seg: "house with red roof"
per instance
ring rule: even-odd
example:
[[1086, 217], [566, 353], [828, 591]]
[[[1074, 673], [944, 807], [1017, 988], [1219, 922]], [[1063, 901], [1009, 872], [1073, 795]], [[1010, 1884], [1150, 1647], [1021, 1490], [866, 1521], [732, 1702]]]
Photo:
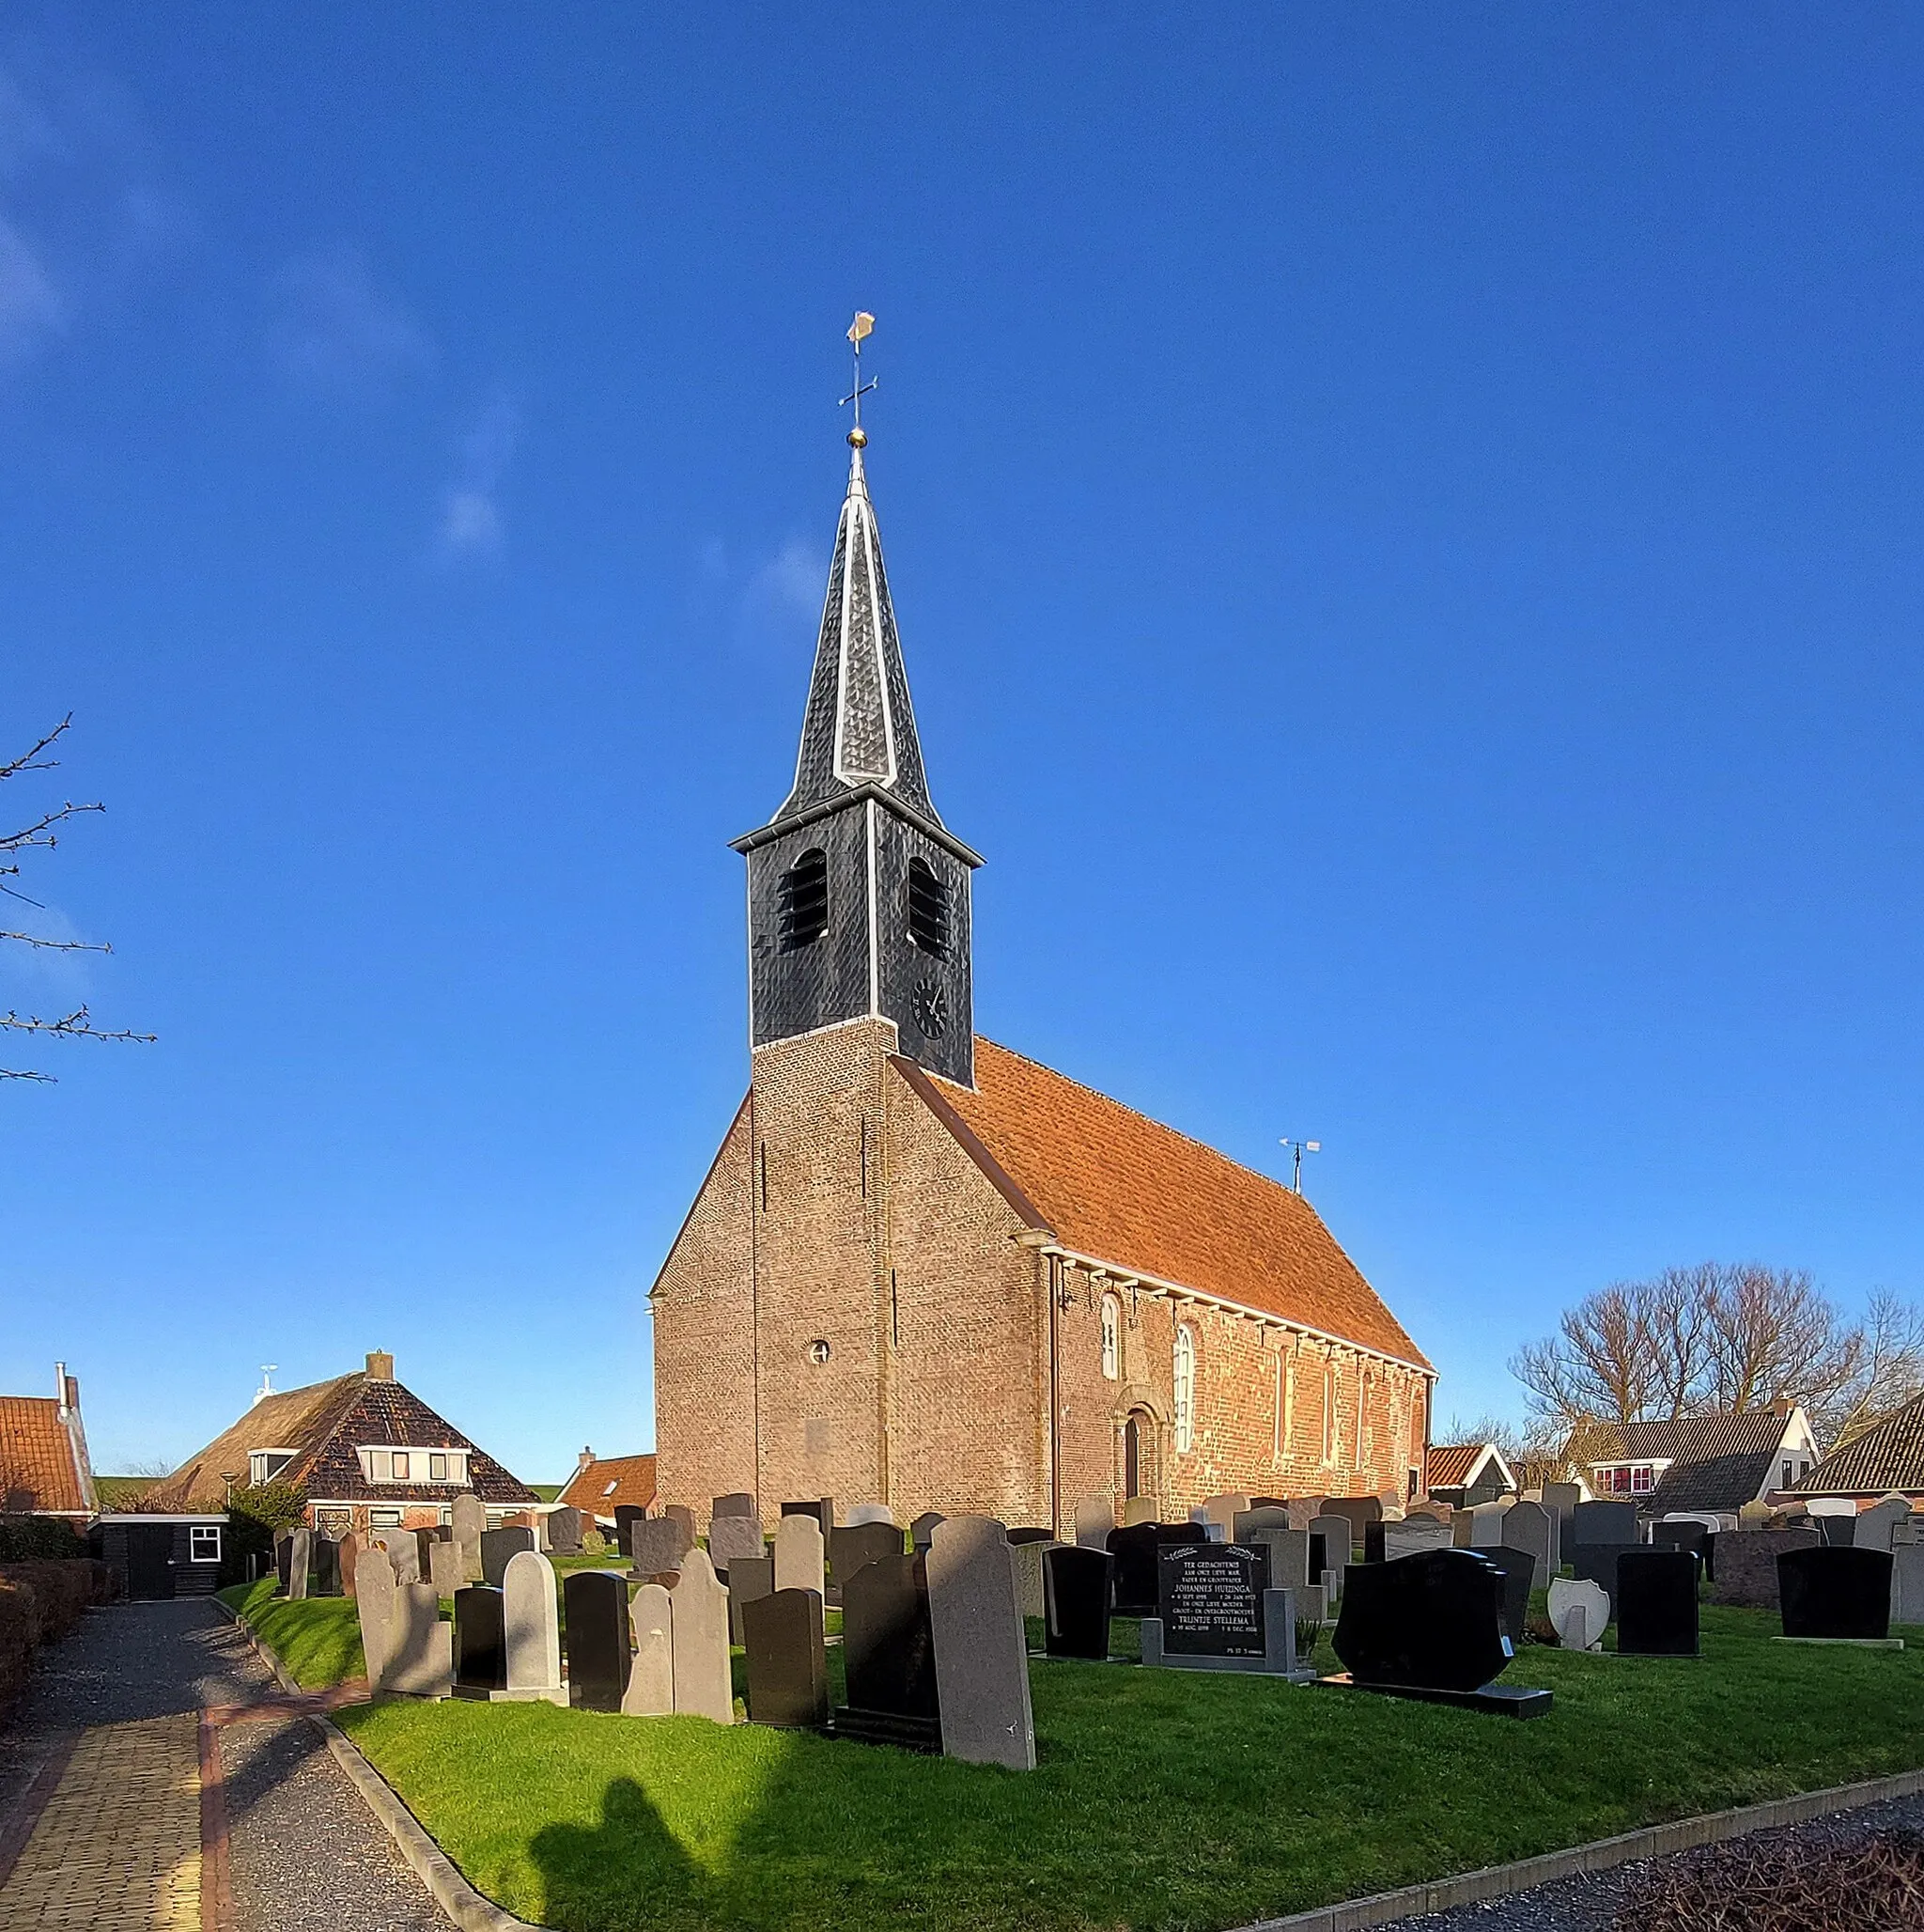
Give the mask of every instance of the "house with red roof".
[[[659, 1494], [703, 1514], [718, 1493], [752, 1490], [769, 1519], [784, 1501], [822, 1497], [887, 1504], [901, 1522], [926, 1509], [985, 1512], [1012, 1524], [1066, 1528], [1089, 1496], [1179, 1518], [1213, 1493], [1412, 1496], [1423, 1480], [1435, 1370], [1388, 1303], [1302, 1194], [1189, 1135], [974, 1033], [970, 881], [982, 860], [942, 822], [929, 792], [857, 428], [792, 787], [769, 822], [734, 843], [747, 862], [751, 1083], [653, 1288]], [[1093, 971], [1102, 954], [1076, 938]]]
[[79, 1380], [68, 1374], [65, 1363], [54, 1364], [54, 1396], [0, 1396], [0, 1515], [40, 1515], [67, 1519], [77, 1530], [84, 1530], [97, 1513], [98, 1501], [81, 1414]]
[[613, 1527], [617, 1507], [628, 1506], [650, 1510], [657, 1497], [656, 1458], [652, 1453], [615, 1457], [597, 1457], [590, 1447], [582, 1448], [576, 1470], [556, 1499], [557, 1506], [573, 1507], [585, 1518]]

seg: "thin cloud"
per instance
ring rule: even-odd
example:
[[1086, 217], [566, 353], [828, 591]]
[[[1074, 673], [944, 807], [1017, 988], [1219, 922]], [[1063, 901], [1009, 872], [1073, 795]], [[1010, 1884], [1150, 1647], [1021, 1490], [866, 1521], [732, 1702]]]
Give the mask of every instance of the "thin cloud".
[[273, 283], [271, 343], [276, 360], [287, 373], [304, 383], [349, 394], [382, 388], [402, 373], [432, 361], [432, 342], [403, 303], [380, 285], [362, 250], [339, 244], [297, 256], [281, 269]]
[[456, 474], [442, 492], [437, 533], [437, 553], [445, 561], [492, 554], [501, 549], [505, 530], [498, 493], [514, 454], [520, 432], [520, 414], [506, 397], [496, 395], [459, 441]]
[[69, 304], [22, 232], [12, 222], [0, 214], [0, 359], [13, 364], [26, 359], [51, 336], [65, 328], [69, 319]]

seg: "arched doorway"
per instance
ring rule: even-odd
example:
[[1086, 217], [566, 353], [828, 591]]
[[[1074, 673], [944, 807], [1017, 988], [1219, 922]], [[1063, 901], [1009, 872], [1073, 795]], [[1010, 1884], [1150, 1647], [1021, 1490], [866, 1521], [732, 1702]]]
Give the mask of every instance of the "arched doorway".
[[1157, 1447], [1159, 1429], [1155, 1413], [1145, 1407], [1134, 1407], [1126, 1413], [1122, 1429], [1122, 1484], [1124, 1500], [1156, 1499], [1159, 1493]]

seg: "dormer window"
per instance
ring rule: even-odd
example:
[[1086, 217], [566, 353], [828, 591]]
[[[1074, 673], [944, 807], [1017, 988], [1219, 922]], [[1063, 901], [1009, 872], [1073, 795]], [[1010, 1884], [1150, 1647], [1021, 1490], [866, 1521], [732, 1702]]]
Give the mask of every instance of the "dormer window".
[[934, 958], [947, 958], [950, 945], [950, 897], [948, 885], [926, 861], [917, 856], [909, 861], [908, 882], [908, 926], [910, 943]]
[[461, 1487], [468, 1483], [467, 1451], [453, 1449], [429, 1452], [409, 1447], [362, 1445], [356, 1451], [365, 1479], [372, 1484], [426, 1482]]
[[252, 1450], [249, 1455], [249, 1482], [252, 1487], [262, 1487], [273, 1481], [295, 1459], [295, 1452], [284, 1449]]
[[827, 863], [825, 851], [813, 848], [799, 855], [794, 865], [781, 875], [778, 887], [779, 947], [784, 952], [799, 951], [816, 942], [827, 930], [829, 917]]

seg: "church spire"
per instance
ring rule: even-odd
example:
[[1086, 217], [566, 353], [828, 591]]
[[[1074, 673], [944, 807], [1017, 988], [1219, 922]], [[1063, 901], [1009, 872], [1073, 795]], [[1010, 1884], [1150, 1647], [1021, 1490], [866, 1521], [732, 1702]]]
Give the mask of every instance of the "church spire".
[[863, 460], [868, 437], [860, 421], [861, 397], [876, 385], [861, 382], [860, 345], [874, 319], [863, 315], [849, 333], [856, 351], [856, 379], [850, 397], [856, 419], [846, 438], [851, 449], [848, 485], [838, 525], [793, 788], [772, 821], [777, 824], [864, 786], [877, 787], [939, 828], [941, 821], [931, 804]]

